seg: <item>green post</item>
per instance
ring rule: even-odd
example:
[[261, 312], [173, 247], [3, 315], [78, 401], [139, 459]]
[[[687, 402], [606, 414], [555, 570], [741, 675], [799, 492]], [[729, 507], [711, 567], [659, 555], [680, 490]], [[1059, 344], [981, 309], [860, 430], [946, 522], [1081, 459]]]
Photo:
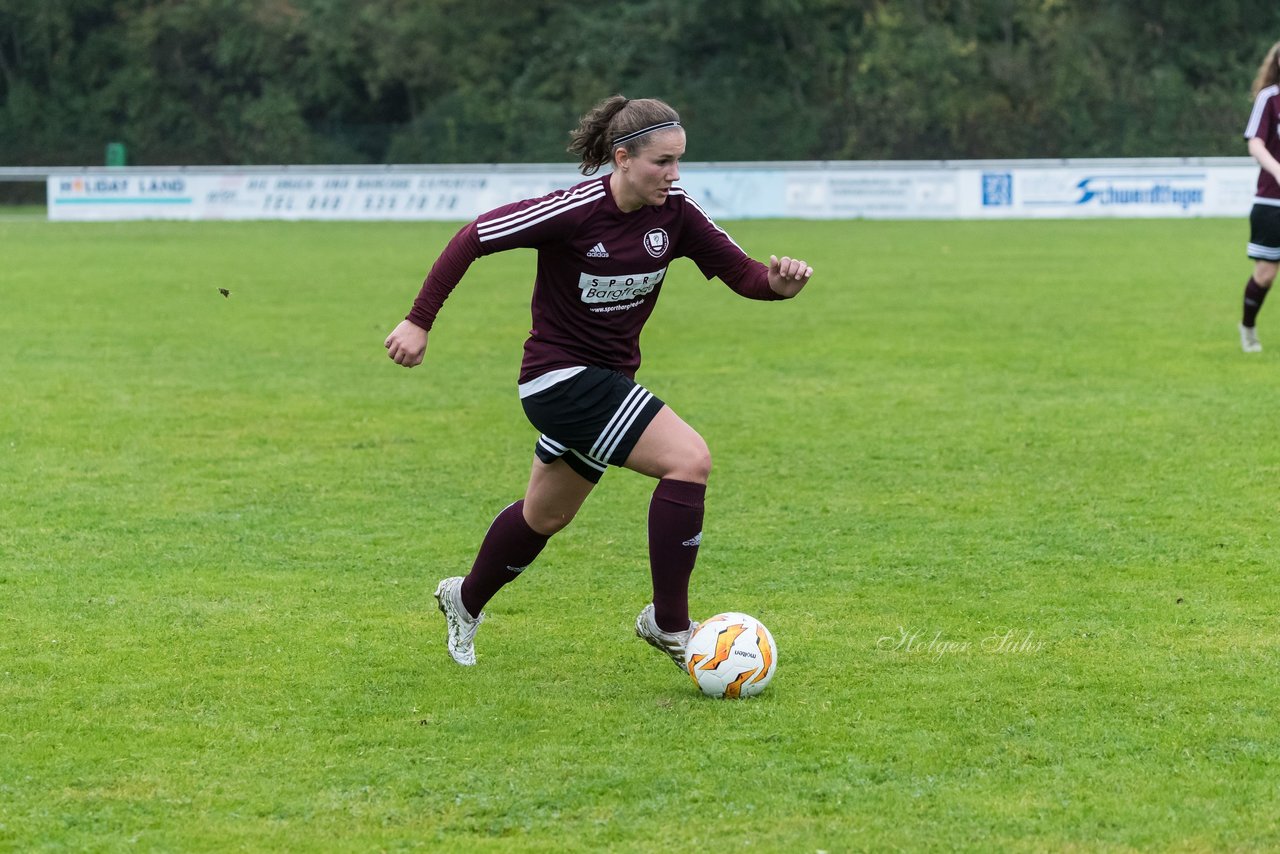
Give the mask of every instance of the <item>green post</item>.
[[122, 167], [126, 165], [126, 148], [123, 142], [110, 142], [106, 144], [105, 161], [105, 165], [109, 167]]

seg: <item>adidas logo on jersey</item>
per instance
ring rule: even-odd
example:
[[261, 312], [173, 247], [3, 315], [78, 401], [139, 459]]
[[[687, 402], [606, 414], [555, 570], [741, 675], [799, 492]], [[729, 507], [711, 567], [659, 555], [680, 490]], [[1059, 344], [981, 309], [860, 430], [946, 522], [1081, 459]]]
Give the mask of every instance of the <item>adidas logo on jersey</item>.
[[609, 254], [602, 243], [598, 242], [595, 246], [586, 253], [587, 257], [596, 258], [606, 258], [610, 257]]

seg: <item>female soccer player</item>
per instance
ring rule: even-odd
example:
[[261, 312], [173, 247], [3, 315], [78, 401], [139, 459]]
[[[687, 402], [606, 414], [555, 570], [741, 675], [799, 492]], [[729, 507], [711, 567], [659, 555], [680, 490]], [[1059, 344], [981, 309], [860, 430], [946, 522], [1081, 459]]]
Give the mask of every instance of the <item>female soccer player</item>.
[[1259, 352], [1263, 349], [1256, 335], [1256, 319], [1280, 266], [1280, 129], [1280, 42], [1271, 47], [1258, 70], [1253, 84], [1254, 104], [1244, 135], [1249, 151], [1260, 167], [1250, 221], [1251, 232], [1247, 250], [1248, 257], [1254, 260], [1254, 271], [1245, 288], [1243, 316], [1239, 329], [1242, 350], [1247, 353]]
[[446, 619], [448, 652], [459, 665], [475, 664], [474, 637], [487, 602], [534, 561], [550, 538], [570, 523], [608, 466], [620, 466], [657, 479], [647, 515], [653, 599], [636, 618], [636, 634], [671, 657], [680, 668], [689, 631], [688, 586], [701, 539], [705, 490], [712, 463], [705, 440], [665, 403], [633, 379], [641, 360], [638, 343], [641, 329], [652, 312], [672, 259], [690, 257], [709, 280], [714, 275], [747, 299], [774, 300], [795, 297], [814, 272], [803, 260], [772, 256], [767, 266], [748, 257], [676, 183], [686, 138], [677, 113], [663, 101], [612, 96], [592, 108], [571, 135], [570, 152], [580, 156], [583, 175], [591, 176], [607, 163], [613, 171], [544, 197], [516, 202], [483, 214], [456, 234], [430, 270], [409, 314], [384, 341], [390, 358], [406, 368], [422, 363], [430, 330], [440, 308], [473, 261], [491, 253], [521, 247], [537, 249], [531, 330], [524, 347], [518, 390], [526, 416], [540, 433], [525, 496], [496, 515], [468, 575], [442, 579], [434, 594]]

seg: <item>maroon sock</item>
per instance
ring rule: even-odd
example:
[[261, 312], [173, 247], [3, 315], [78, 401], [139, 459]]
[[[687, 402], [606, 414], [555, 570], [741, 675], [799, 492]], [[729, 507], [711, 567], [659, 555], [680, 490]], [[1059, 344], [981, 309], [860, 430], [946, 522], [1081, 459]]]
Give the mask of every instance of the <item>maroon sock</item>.
[[704, 514], [705, 484], [666, 479], [661, 479], [655, 489], [650, 503], [648, 519], [650, 559], [655, 621], [663, 631], [683, 631], [689, 627], [688, 585], [696, 560], [700, 543]]
[[476, 616], [501, 587], [513, 580], [537, 557], [550, 538], [531, 529], [523, 517], [522, 509], [524, 502], [520, 500], [507, 507], [493, 521], [481, 545], [473, 566], [461, 585], [461, 597], [463, 605], [472, 616]]
[[1256, 319], [1269, 290], [1257, 284], [1255, 280], [1251, 277], [1248, 282], [1244, 294], [1243, 306], [1244, 305], [1242, 322], [1244, 326], [1252, 328], [1256, 325]]

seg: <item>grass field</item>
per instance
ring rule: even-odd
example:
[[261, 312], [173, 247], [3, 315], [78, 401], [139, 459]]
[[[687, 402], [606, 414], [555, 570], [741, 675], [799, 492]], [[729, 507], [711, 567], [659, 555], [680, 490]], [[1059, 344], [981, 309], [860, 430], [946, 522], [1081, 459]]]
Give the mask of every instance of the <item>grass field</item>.
[[1280, 762], [1274, 401], [1280, 369], [1280, 305], [1262, 311], [1263, 354], [1241, 355], [1234, 332], [1247, 267], [1244, 220], [977, 223], [757, 222], [728, 224], [748, 252], [802, 255], [818, 270], [810, 288], [791, 304], [751, 304], [678, 261], [646, 335], [641, 379], [706, 436], [715, 458], [704, 543], [691, 597], [696, 617], [732, 608], [760, 616], [779, 640], [779, 674], [758, 700], [712, 702], [631, 633], [648, 591], [644, 522], [650, 481], [613, 471], [535, 566], [490, 605], [471, 670], [449, 661], [431, 591], [440, 576], [465, 571], [492, 516], [522, 492], [535, 436], [514, 395], [534, 258], [518, 252], [479, 261], [442, 313], [424, 367], [409, 372], [388, 362], [381, 346], [454, 226], [427, 224], [212, 223], [64, 224], [9, 218], [0, 231], [0, 850], [99, 850], [768, 851], [1247, 851], [1279, 848]]

